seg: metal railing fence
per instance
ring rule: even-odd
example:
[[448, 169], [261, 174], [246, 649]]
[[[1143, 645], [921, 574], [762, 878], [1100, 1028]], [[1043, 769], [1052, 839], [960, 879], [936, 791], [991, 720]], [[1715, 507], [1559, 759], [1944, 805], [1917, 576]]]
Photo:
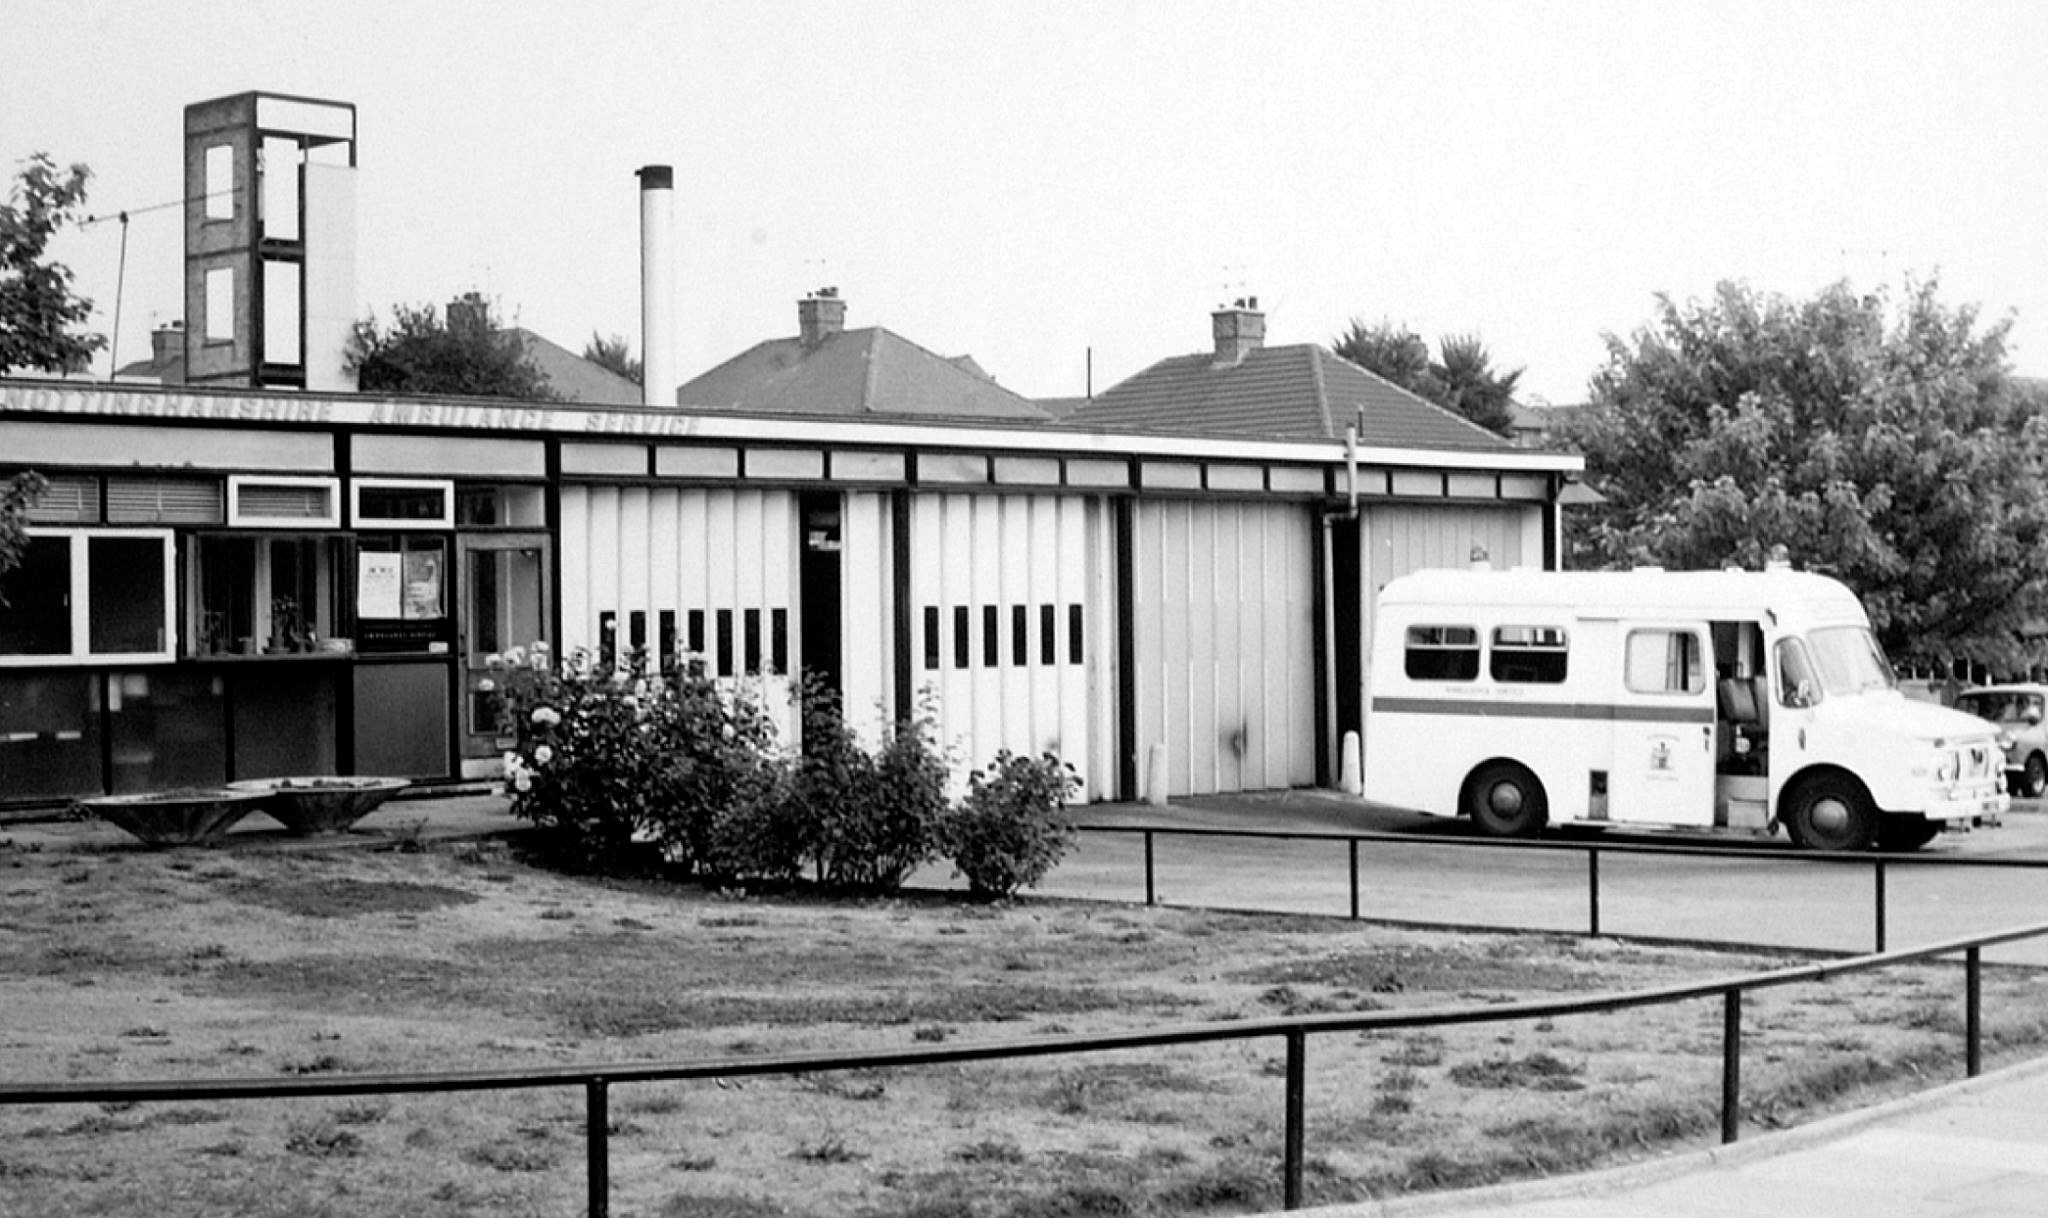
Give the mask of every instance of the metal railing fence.
[[1309, 1015], [1199, 1024], [1141, 1031], [1064, 1035], [972, 1045], [922, 1046], [889, 1051], [815, 1052], [690, 1061], [571, 1065], [514, 1070], [114, 1082], [0, 1083], [0, 1107], [207, 1100], [276, 1099], [581, 1087], [584, 1093], [589, 1218], [608, 1218], [610, 1210], [609, 1097], [612, 1087], [626, 1084], [808, 1074], [1059, 1056], [1278, 1037], [1286, 1046], [1281, 1177], [1283, 1205], [1293, 1210], [1303, 1203], [1307, 1039], [1312, 1035], [1454, 1026], [1601, 1013], [1720, 996], [1724, 1005], [1719, 1133], [1724, 1144], [1737, 1140], [1740, 1123], [1741, 1011], [1745, 993], [1962, 953], [1964, 964], [1964, 1063], [1969, 1078], [1982, 1072], [1982, 948], [2048, 934], [2048, 921], [1896, 951], [1799, 965], [1771, 971], [1602, 995], [1467, 1007]]
[[1884, 952], [1888, 946], [1887, 870], [1902, 867], [1969, 868], [2048, 871], [2048, 859], [1991, 858], [1869, 852], [1834, 852], [1777, 848], [1729, 848], [1699, 845], [1579, 841], [1564, 839], [1529, 840], [1391, 833], [1077, 824], [1076, 832], [1095, 835], [1142, 835], [1145, 905], [1158, 906], [1156, 839], [1173, 837], [1344, 843], [1347, 847], [1350, 904], [1348, 915], [1353, 921], [1363, 918], [1359, 858], [1360, 844], [1406, 847], [1583, 853], [1586, 860], [1586, 934], [1601, 937], [1601, 855], [1661, 856], [1728, 861], [1788, 862], [1870, 867], [1873, 880], [1873, 951]]

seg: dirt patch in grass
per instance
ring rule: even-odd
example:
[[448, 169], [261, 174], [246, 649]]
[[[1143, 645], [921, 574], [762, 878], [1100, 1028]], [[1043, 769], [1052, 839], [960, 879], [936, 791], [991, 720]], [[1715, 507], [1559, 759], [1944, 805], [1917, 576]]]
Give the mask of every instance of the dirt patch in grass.
[[[1432, 1007], [1635, 988], [1781, 966], [1783, 955], [1682, 950], [1558, 936], [1423, 932], [1320, 919], [1040, 902], [985, 907], [927, 898], [867, 902], [732, 898], [685, 887], [613, 883], [536, 871], [489, 847], [439, 853], [307, 855], [242, 851], [18, 855], [0, 878], [0, 1076], [8, 1080], [198, 1078], [495, 1068], [981, 1042], [1320, 1011]], [[610, 1125], [615, 1214], [971, 1218], [1240, 1213], [1279, 1205], [1283, 1047], [1272, 1039], [1004, 1062], [614, 1087]], [[583, 1187], [583, 1096], [575, 1087], [518, 1092], [0, 1109], [0, 1211], [30, 1213], [478, 1215], [579, 1212]], [[1308, 1079], [1308, 1200], [1324, 1203], [1576, 1170], [1713, 1141], [1717, 1128], [1720, 1004], [1706, 1001], [1606, 1015], [1311, 1038]], [[1933, 965], [1754, 994], [1744, 1001], [1744, 1123], [1754, 1129], [1789, 1124], [1960, 1074], [1960, 970]], [[1985, 977], [1991, 1064], [2038, 1051], [2048, 1033], [2048, 985], [2036, 973], [1995, 967]]]

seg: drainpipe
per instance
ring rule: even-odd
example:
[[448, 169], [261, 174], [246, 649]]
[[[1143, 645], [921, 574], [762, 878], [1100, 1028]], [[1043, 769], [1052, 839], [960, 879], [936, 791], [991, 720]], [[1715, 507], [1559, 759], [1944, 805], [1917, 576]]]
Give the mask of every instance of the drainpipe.
[[[1340, 758], [1334, 747], [1337, 739], [1336, 649], [1335, 636], [1336, 629], [1333, 538], [1333, 524], [1338, 521], [1355, 521], [1359, 517], [1357, 454], [1357, 427], [1353, 425], [1346, 428], [1347, 507], [1341, 512], [1324, 511], [1321, 515], [1323, 580], [1325, 703], [1326, 721], [1329, 725], [1329, 736], [1325, 741], [1326, 755]], [[1349, 788], [1349, 776], [1339, 773], [1339, 786]]]

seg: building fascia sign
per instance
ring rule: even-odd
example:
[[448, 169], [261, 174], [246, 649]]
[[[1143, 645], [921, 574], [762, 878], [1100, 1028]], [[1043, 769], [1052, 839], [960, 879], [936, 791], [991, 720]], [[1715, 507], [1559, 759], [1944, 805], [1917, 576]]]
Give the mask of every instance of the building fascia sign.
[[[1100, 433], [1031, 426], [1006, 428], [952, 427], [929, 424], [801, 418], [776, 420], [675, 408], [612, 409], [550, 403], [471, 400], [421, 401], [346, 395], [210, 392], [68, 382], [8, 382], [0, 378], [0, 417], [65, 417], [78, 419], [405, 428], [446, 431], [608, 436], [622, 438], [922, 445], [995, 451], [1057, 451], [1105, 456], [1344, 463], [1348, 457], [1343, 441], [1230, 439], [1169, 434]], [[1583, 470], [1582, 456], [1529, 450], [1444, 451], [1360, 447], [1349, 458], [1392, 467], [1564, 473]]]

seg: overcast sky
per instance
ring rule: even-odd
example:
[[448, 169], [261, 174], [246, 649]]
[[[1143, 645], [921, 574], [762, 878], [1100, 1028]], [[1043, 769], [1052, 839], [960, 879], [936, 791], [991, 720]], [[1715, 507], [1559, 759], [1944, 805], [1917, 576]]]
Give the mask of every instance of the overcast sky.
[[[359, 107], [358, 290], [365, 311], [483, 290], [521, 323], [577, 350], [593, 332], [624, 334], [639, 351], [637, 167], [676, 168], [677, 373], [686, 379], [761, 340], [794, 334], [797, 298], [824, 284], [842, 289], [850, 327], [882, 326], [943, 355], [971, 354], [1003, 384], [1033, 397], [1081, 394], [1091, 347], [1098, 391], [1160, 359], [1209, 347], [1208, 312], [1231, 297], [1256, 294], [1268, 314], [1268, 343], [1328, 342], [1354, 317], [1403, 323], [1428, 336], [1475, 331], [1502, 368], [1524, 367], [1524, 396], [1575, 402], [1604, 356], [1603, 333], [1628, 334], [1650, 319], [1657, 293], [1696, 299], [1725, 277], [1800, 296], [1844, 276], [1863, 289], [1939, 273], [1945, 300], [2016, 320], [2009, 348], [2020, 373], [2048, 376], [2048, 3], [1690, 3], [1182, 0], [1165, 3], [799, 3], [717, 0], [535, 4], [9, 0], [10, 49], [0, 70], [0, 156], [9, 175], [32, 150], [93, 167], [92, 212], [135, 211], [180, 197], [183, 106], [252, 89], [349, 101]], [[119, 347], [123, 363], [146, 354], [150, 328], [180, 316], [181, 225], [175, 207], [131, 217]], [[109, 222], [65, 237], [58, 248], [109, 329], [116, 301], [121, 226]]]

